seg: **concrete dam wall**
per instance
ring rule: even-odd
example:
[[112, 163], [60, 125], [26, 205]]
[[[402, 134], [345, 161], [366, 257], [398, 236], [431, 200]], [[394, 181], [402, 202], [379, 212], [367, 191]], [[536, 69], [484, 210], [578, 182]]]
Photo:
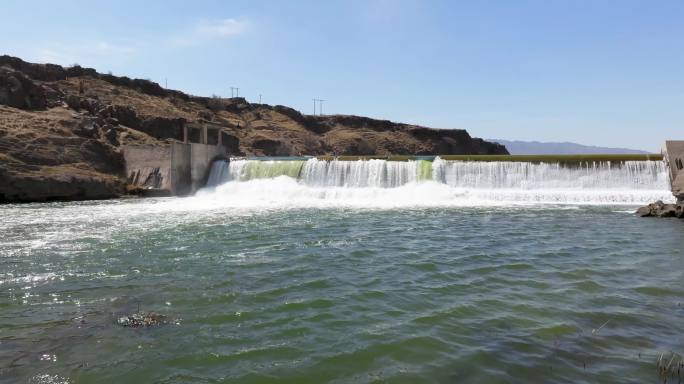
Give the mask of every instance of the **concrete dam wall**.
[[225, 147], [221, 145], [211, 145], [196, 143], [186, 143], [174, 142], [164, 146], [154, 145], [145, 145], [125, 146], [124, 151], [124, 156], [126, 163], [126, 171], [129, 184], [138, 187], [151, 194], [166, 195], [185, 195], [193, 193], [198, 189], [205, 185], [212, 162], [219, 159], [226, 159], [227, 155]]
[[671, 186], [672, 191], [679, 202], [684, 201], [684, 141], [676, 141], [672, 140], [670, 141], [666, 141], [663, 147], [663, 152], [665, 161], [669, 167]]
[[[212, 164], [217, 160], [224, 160], [224, 171], [219, 175], [212, 175], [214, 183], [230, 174], [227, 167], [228, 154], [219, 137], [215, 145], [206, 144], [208, 138], [205, 130], [201, 135], [201, 139], [204, 143], [173, 142], [166, 145], [142, 145], [128, 146], [124, 148], [127, 175], [129, 184], [138, 187], [152, 195], [185, 195], [193, 193], [207, 184], [211, 172], [217, 172], [220, 168], [212, 169]], [[632, 173], [640, 173], [630, 169], [637, 165], [660, 163], [665, 169], [664, 176], [669, 184], [674, 195], [681, 200], [684, 196], [684, 141], [666, 141], [662, 154], [632, 155], [566, 155], [502, 156], [482, 155], [440, 156], [439, 161], [462, 163], [481, 164], [475, 167], [490, 169], [492, 165], [485, 166], [481, 163], [514, 164], [537, 164], [524, 167], [544, 168], [543, 164], [556, 164], [556, 167], [585, 169], [590, 173], [600, 173], [601, 168], [605, 166], [614, 173], [616, 169], [626, 169], [630, 180], [636, 178]], [[321, 156], [317, 157], [251, 158], [251, 169], [260, 163], [275, 171], [266, 173], [273, 177], [279, 175], [280, 168], [288, 170], [296, 163], [304, 170], [304, 164], [316, 160], [322, 164], [338, 164], [362, 161], [364, 163], [381, 161], [391, 165], [400, 162], [408, 162], [420, 165], [419, 170], [426, 167], [435, 160], [435, 156], [387, 156], [383, 157], [365, 156]], [[508, 177], [512, 170], [505, 168], [500, 178]], [[235, 159], [240, 165], [246, 160]], [[259, 171], [263, 166], [251, 173]]]

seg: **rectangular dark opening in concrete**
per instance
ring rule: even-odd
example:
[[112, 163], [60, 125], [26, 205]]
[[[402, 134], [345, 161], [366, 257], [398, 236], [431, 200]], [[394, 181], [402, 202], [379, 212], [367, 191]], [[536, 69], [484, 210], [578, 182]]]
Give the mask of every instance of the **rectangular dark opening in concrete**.
[[218, 145], [218, 140], [219, 130], [217, 129], [208, 128], [207, 131], [207, 143], [205, 144], [214, 145]]
[[191, 143], [202, 143], [202, 128], [188, 127], [188, 141]]

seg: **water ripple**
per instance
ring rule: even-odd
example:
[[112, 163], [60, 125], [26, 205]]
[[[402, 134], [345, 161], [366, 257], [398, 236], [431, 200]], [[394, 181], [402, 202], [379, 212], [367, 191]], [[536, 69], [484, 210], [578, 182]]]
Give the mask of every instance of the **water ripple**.
[[[209, 209], [191, 212], [166, 210], [174, 198], [144, 201], [68, 203], [0, 207], [3, 217], [0, 259], [0, 381], [17, 382], [258, 382], [282, 380], [293, 382], [587, 382], [656, 382], [655, 359], [662, 352], [684, 353], [684, 298], [681, 235], [684, 225], [675, 220], [644, 221], [613, 207], [536, 207], [516, 208], [487, 207], [366, 210], [354, 208], [262, 210], [257, 211]], [[146, 329], [122, 329], [115, 325], [117, 315], [139, 310], [160, 313], [178, 321], [165, 327]]]

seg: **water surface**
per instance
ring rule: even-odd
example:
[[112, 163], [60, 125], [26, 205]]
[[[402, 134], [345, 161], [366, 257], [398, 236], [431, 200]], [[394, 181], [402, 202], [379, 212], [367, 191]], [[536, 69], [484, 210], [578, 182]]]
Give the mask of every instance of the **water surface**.
[[[658, 381], [655, 362], [662, 352], [684, 353], [684, 257], [682, 220], [636, 218], [632, 213], [636, 205], [539, 203], [534, 199], [517, 205], [493, 198], [488, 204], [456, 202], [453, 195], [430, 197], [420, 185], [392, 190], [302, 190], [290, 180], [254, 181], [237, 188], [245, 192], [230, 200], [229, 189], [203, 192], [199, 197], [98, 202], [7, 205], [0, 208], [0, 382], [75, 383], [158, 382], [162, 383], [271, 382], [538, 382], [613, 383]], [[169, 325], [135, 330], [115, 325], [118, 315], [139, 311], [154, 311], [168, 317]]]

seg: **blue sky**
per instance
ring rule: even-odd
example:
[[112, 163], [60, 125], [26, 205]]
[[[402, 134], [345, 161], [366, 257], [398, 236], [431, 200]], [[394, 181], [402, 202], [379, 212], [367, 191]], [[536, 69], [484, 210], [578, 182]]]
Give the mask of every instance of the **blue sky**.
[[311, 114], [313, 97], [325, 99], [324, 112], [363, 115], [442, 128], [464, 128], [477, 137], [548, 141], [573, 141], [587, 144], [630, 147], [657, 151], [665, 138], [684, 139], [684, 1], [577, 0], [461, 1], [367, 0], [335, 1], [2, 1], [2, 14], [0, 52], [33, 61], [90, 66], [104, 72], [150, 79], [193, 94], [230, 96], [230, 86], [240, 86], [240, 95], [257, 102], [260, 93], [265, 103], [287, 105]]

